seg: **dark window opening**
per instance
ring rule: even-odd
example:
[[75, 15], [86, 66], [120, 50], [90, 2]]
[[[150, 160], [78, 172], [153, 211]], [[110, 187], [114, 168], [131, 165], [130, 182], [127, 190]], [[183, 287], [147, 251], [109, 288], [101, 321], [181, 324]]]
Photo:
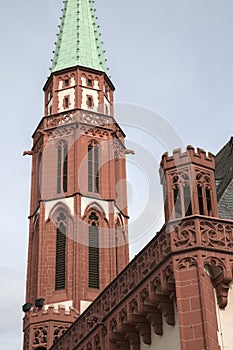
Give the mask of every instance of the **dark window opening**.
[[66, 143], [64, 146], [64, 153], [63, 170], [63, 191], [66, 192], [67, 192], [67, 188], [68, 180], [67, 175], [68, 177], [68, 146]]
[[203, 198], [202, 188], [199, 184], [197, 187], [198, 197], [199, 209], [200, 215], [204, 215], [204, 211]]
[[92, 153], [93, 155], [93, 149], [92, 145], [89, 145], [88, 148], [88, 191], [92, 192], [93, 186], [93, 164], [92, 160], [93, 156]]
[[88, 97], [87, 102], [88, 107], [91, 108], [93, 107], [93, 101], [92, 97]]
[[[55, 286], [55, 290], [58, 290], [65, 289], [66, 269], [65, 270], [66, 262], [66, 227], [64, 224], [64, 222], [60, 222], [56, 233], [56, 265]], [[62, 216], [66, 217], [65, 216], [62, 212], [57, 220], [62, 219]]]
[[64, 99], [64, 108], [69, 108], [69, 99], [70, 98], [66, 97]]
[[99, 150], [97, 146], [95, 146], [94, 149], [94, 177], [95, 181], [94, 188], [94, 192], [97, 193], [99, 192]]
[[52, 104], [49, 108], [49, 113], [51, 116], [52, 112]]
[[63, 143], [59, 145], [57, 151], [57, 193], [61, 193], [61, 191], [66, 192], [68, 191], [68, 145], [65, 143]]
[[88, 79], [87, 82], [87, 86], [92, 87], [93, 83], [92, 79]]
[[89, 144], [88, 149], [88, 191], [92, 192], [99, 193], [99, 147], [97, 143], [92, 143], [94, 144]]
[[59, 144], [57, 152], [57, 193], [61, 193], [61, 176], [62, 160], [62, 148]]
[[68, 87], [69, 85], [69, 79], [65, 79], [64, 82], [65, 87]]
[[178, 187], [179, 186], [175, 187], [174, 192], [174, 200], [175, 212], [175, 216], [176, 218], [180, 218], [182, 216], [182, 212], [181, 201], [180, 191]]
[[206, 194], [207, 208], [208, 215], [212, 215], [212, 209], [211, 200], [211, 196], [210, 189], [207, 188], [206, 190]]
[[193, 215], [192, 214], [192, 209], [191, 202], [190, 189], [189, 185], [186, 184], [184, 187], [184, 200], [185, 212], [185, 216]]

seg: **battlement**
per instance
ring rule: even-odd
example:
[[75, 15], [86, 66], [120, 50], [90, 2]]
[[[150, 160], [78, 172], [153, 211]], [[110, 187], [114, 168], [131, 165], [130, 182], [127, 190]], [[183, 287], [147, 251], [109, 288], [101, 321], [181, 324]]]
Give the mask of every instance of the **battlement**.
[[45, 323], [43, 322], [51, 321], [63, 323], [67, 323], [71, 324], [72, 323], [77, 319], [79, 315], [77, 311], [72, 307], [70, 307], [68, 311], [66, 307], [64, 306], [60, 305], [57, 307], [52, 306], [44, 307], [41, 309], [34, 307], [28, 312], [25, 315], [24, 320], [23, 318], [24, 323], [24, 327], [22, 328], [26, 329], [29, 325], [36, 324]]
[[169, 156], [168, 152], [164, 153], [160, 164], [160, 170], [166, 170], [178, 167], [179, 166], [190, 164], [192, 163], [200, 166], [214, 170], [215, 168], [215, 158], [213, 154], [209, 152], [207, 154], [204, 149], [199, 148], [195, 149], [192, 145], [188, 145], [186, 149], [187, 150], [183, 152], [181, 148], [175, 149], [173, 152], [172, 156]]

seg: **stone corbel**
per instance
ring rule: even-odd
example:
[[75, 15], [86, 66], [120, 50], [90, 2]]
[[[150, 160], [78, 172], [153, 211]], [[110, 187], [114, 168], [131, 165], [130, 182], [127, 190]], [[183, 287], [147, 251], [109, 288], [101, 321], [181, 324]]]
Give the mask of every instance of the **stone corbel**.
[[161, 336], [162, 335], [163, 335], [162, 315], [161, 311], [159, 311], [156, 307], [156, 306], [148, 304], [144, 304], [143, 307], [143, 312], [146, 316], [152, 326], [154, 333]]
[[174, 310], [174, 306], [173, 302], [169, 297], [168, 295], [152, 293], [154, 294], [150, 296], [150, 299], [151, 303], [155, 305], [159, 311], [161, 311], [168, 325], [174, 326], [175, 324]]
[[218, 304], [220, 308], [221, 309], [225, 309], [226, 305], [227, 307], [228, 300], [228, 296], [229, 286], [232, 280], [232, 272], [229, 270], [225, 270], [227, 271], [224, 271], [219, 275], [215, 278], [214, 277], [213, 282], [216, 292]]
[[140, 345], [140, 341], [139, 332], [137, 331], [136, 330], [134, 326], [129, 324], [126, 322], [121, 321], [117, 323], [117, 329], [111, 331], [110, 334], [110, 338], [111, 342], [115, 343], [115, 344], [122, 349], [131, 350], [130, 345], [134, 346], [134, 350], [141, 350], [136, 345]]
[[151, 329], [149, 320], [143, 315], [139, 314], [132, 313], [128, 315], [128, 320], [130, 324], [134, 325], [135, 329], [138, 330], [141, 336], [144, 343], [148, 345], [152, 344], [151, 343]]

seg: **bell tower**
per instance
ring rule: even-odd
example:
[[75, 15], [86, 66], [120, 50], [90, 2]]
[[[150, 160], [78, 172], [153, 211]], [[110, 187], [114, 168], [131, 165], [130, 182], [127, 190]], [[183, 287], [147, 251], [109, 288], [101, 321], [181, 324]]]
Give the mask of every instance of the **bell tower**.
[[32, 155], [31, 194], [27, 277], [24, 325], [24, 350], [41, 349], [48, 349], [129, 262], [127, 225], [128, 221], [126, 189], [125, 135], [114, 118], [114, 87], [109, 77], [92, 0], [65, 0], [64, 8], [50, 75], [44, 87], [44, 115], [34, 132], [32, 150], [24, 153]]

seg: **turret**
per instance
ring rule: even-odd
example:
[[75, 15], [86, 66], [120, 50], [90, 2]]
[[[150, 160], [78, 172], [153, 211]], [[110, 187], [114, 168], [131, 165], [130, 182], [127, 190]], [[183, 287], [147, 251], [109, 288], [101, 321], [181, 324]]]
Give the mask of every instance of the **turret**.
[[167, 223], [170, 220], [178, 219], [183, 217], [197, 214], [198, 215], [203, 215], [217, 217], [217, 203], [215, 183], [214, 173], [215, 167], [215, 163], [214, 156], [210, 153], [206, 154], [206, 152], [198, 147], [196, 152], [193, 146], [187, 146], [187, 150], [184, 152], [180, 149], [173, 150], [173, 156], [169, 156], [167, 152], [163, 155], [160, 168], [160, 173], [161, 183], [163, 186], [165, 209], [165, 219]]

